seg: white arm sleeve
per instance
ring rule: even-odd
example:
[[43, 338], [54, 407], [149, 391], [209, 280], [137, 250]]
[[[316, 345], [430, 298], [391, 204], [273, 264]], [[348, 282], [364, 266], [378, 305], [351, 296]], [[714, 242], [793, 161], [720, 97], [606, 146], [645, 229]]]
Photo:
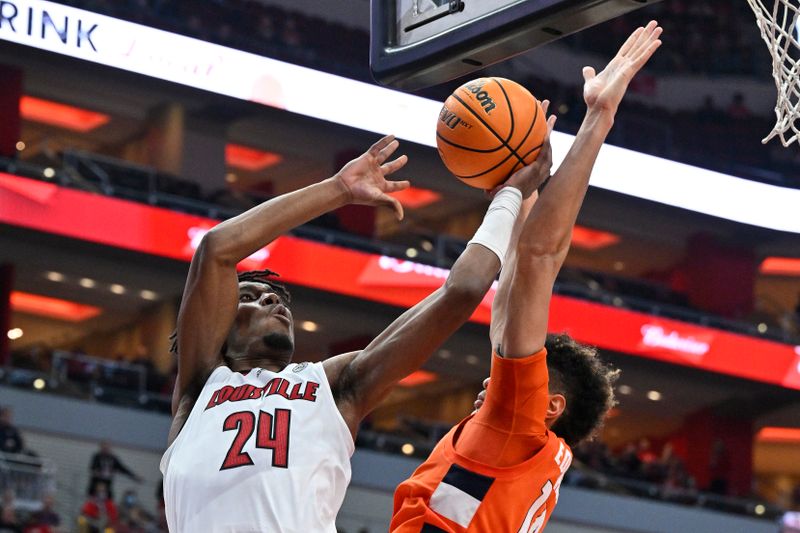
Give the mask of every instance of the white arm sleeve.
[[497, 255], [502, 265], [508, 248], [515, 221], [520, 211], [522, 200], [522, 193], [515, 187], [506, 186], [500, 190], [493, 199], [481, 225], [468, 244], [477, 243], [487, 248]]

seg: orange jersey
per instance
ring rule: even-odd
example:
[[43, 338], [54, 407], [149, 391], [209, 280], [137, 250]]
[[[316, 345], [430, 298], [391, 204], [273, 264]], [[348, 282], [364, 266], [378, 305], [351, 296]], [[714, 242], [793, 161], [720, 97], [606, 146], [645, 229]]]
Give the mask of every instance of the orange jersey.
[[410, 478], [399, 485], [394, 496], [394, 515], [389, 530], [394, 533], [427, 533], [432, 532], [465, 533], [537, 533], [543, 530], [557, 502], [559, 489], [564, 474], [571, 464], [572, 453], [565, 442], [547, 429], [544, 422], [548, 399], [546, 359], [544, 351], [527, 358], [511, 360], [494, 356], [490, 383], [485, 404], [477, 414], [468, 417], [450, 431], [438, 444], [429, 457]]

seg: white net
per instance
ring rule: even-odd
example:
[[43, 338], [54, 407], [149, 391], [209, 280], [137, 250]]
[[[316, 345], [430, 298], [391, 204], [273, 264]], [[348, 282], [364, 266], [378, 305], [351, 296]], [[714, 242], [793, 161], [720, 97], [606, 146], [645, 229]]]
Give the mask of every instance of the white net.
[[800, 0], [747, 0], [755, 14], [762, 38], [766, 43], [772, 57], [772, 70], [778, 94], [775, 109], [777, 120], [772, 132], [761, 141], [765, 143], [777, 135], [785, 147], [800, 139], [800, 130], [796, 124], [800, 116], [800, 44]]

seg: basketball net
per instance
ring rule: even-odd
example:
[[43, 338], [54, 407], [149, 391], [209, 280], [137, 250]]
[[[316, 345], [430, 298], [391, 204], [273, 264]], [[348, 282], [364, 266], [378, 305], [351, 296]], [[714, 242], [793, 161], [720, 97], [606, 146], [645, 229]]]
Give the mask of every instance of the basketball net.
[[772, 71], [778, 94], [775, 110], [777, 121], [772, 131], [761, 143], [765, 143], [777, 135], [785, 147], [800, 139], [800, 130], [795, 123], [800, 119], [800, 57], [799, 27], [800, 0], [747, 0], [755, 14], [762, 38], [766, 43], [772, 57]]

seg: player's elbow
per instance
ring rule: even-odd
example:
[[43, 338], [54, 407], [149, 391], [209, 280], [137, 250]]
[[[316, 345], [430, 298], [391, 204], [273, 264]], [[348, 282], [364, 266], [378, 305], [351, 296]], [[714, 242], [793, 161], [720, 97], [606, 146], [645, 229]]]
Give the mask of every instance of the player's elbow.
[[223, 235], [214, 229], [211, 229], [204, 235], [195, 251], [195, 260], [206, 261], [213, 261], [222, 264], [228, 264], [232, 262], [235, 264], [235, 260], [229, 257], [229, 255], [226, 251], [226, 241]]
[[477, 307], [480, 303], [491, 285], [491, 280], [484, 280], [477, 276], [449, 276], [443, 287], [445, 296], [453, 305], [457, 305], [465, 307]]

